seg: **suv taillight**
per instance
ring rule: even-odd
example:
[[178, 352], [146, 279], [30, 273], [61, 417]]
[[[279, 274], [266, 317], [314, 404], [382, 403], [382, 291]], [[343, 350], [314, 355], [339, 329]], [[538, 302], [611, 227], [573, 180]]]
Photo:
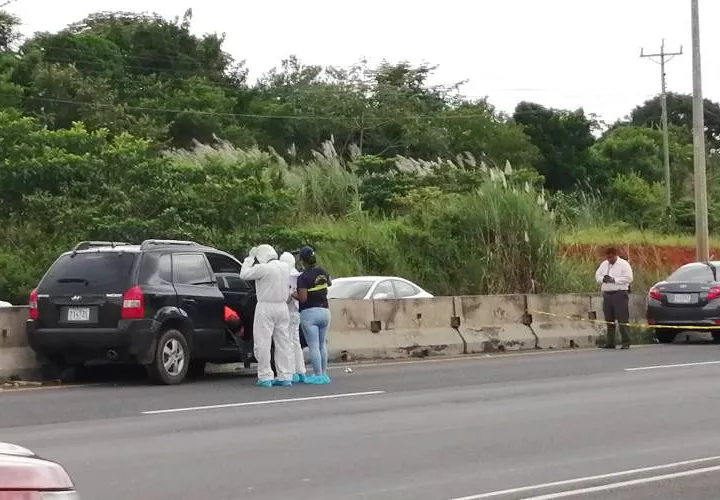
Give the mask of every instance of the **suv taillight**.
[[126, 291], [123, 297], [123, 301], [121, 315], [121, 319], [140, 319], [144, 318], [144, 298], [142, 290], [139, 286], [135, 286]]
[[36, 320], [39, 318], [38, 305], [38, 297], [37, 288], [31, 291], [29, 298], [29, 315], [30, 319]]

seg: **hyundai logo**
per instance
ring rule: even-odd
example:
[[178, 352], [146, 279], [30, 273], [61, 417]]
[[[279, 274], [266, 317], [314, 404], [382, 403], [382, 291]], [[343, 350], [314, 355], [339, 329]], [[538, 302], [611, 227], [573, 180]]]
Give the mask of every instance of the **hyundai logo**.
[[75, 296], [71, 297], [71, 300], [74, 301], [78, 301], [83, 297], [75, 295], [77, 296]]

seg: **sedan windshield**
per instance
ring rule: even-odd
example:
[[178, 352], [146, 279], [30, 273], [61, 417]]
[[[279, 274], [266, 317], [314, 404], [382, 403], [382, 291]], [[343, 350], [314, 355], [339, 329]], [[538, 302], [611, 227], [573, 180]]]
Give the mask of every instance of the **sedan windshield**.
[[334, 281], [328, 290], [328, 298], [335, 299], [363, 299], [367, 294], [374, 282], [372, 281], [367, 281], [354, 280], [350, 281]]

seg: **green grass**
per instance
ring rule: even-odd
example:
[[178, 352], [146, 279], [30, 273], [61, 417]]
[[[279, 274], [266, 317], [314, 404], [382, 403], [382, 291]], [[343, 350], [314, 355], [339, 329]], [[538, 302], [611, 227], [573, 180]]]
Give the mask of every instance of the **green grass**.
[[[593, 227], [581, 229], [573, 228], [565, 228], [559, 233], [560, 242], [565, 245], [578, 244], [594, 245], [613, 244], [648, 245], [695, 247], [695, 239], [694, 235], [678, 234], [665, 234], [626, 228], [621, 226], [615, 227], [611, 226], [606, 228]], [[720, 237], [715, 236], [710, 238], [711, 246], [720, 246]]]
[[[632, 345], [655, 344], [653, 329], [645, 328], [630, 327], [630, 340]], [[600, 346], [606, 344], [606, 335], [602, 334], [596, 340], [596, 345]], [[619, 343], [621, 339], [620, 332], [616, 330], [616, 342]]]

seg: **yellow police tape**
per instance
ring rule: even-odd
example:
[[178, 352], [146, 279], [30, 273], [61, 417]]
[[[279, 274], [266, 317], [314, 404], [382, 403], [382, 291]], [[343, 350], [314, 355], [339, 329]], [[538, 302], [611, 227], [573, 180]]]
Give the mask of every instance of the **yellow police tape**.
[[[653, 325], [645, 323], [617, 323], [621, 326], [624, 326], [647, 329], [652, 328], [673, 329], [686, 331], [689, 330], [701, 330], [705, 331], [712, 330], [720, 330], [720, 325], [696, 326], [672, 325]], [[574, 316], [569, 316], [546, 312], [544, 311], [528, 311], [529, 313], [547, 316], [564, 318], [574, 321], [582, 321], [597, 324], [608, 325], [612, 323], [603, 320], [596, 320]]]

